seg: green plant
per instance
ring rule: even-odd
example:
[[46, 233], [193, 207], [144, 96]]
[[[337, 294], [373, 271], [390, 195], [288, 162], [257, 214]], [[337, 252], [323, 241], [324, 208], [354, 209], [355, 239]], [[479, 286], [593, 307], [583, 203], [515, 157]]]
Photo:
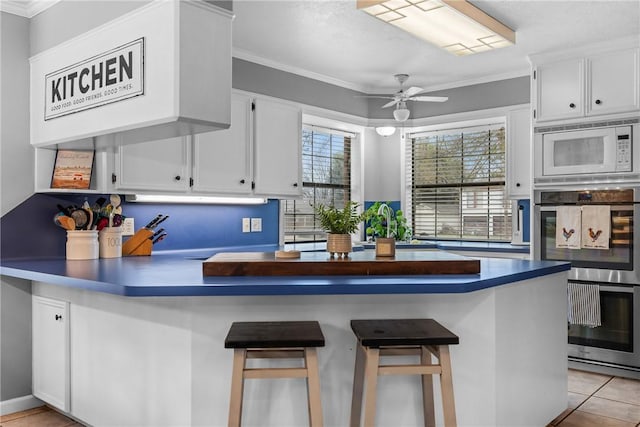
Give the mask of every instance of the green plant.
[[358, 203], [352, 201], [348, 201], [345, 205], [343, 209], [339, 209], [333, 206], [317, 205], [314, 209], [320, 221], [322, 228], [326, 231], [333, 234], [350, 234], [355, 232], [358, 228], [359, 224], [363, 221], [365, 217], [364, 213], [360, 214], [357, 212]]
[[[387, 220], [385, 215], [378, 214], [380, 207], [383, 202], [376, 202], [369, 207], [365, 213], [365, 218], [367, 222], [366, 235], [373, 237], [387, 237]], [[407, 221], [401, 209], [394, 212], [393, 209], [389, 208], [391, 213], [390, 228], [390, 236], [399, 241], [406, 240], [411, 234], [410, 229], [407, 225]], [[385, 204], [389, 205], [389, 201]]]

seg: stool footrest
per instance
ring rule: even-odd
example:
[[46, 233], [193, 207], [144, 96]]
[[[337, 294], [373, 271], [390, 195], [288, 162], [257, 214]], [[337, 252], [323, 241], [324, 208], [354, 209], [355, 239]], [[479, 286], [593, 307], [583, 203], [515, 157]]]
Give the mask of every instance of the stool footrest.
[[428, 375], [441, 374], [442, 370], [439, 365], [386, 365], [378, 367], [378, 375]]
[[243, 377], [249, 379], [254, 379], [258, 378], [262, 379], [267, 378], [304, 378], [308, 376], [307, 373], [308, 372], [306, 368], [249, 368], [248, 370], [246, 367], [243, 373]]

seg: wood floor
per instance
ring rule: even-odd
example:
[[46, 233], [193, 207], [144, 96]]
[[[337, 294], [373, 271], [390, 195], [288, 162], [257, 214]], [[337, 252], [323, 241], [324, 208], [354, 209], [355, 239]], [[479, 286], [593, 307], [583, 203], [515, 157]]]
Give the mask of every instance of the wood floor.
[[[568, 370], [569, 407], [548, 426], [557, 427], [640, 427], [640, 381], [574, 370]], [[64, 427], [73, 426], [78, 427], [83, 425], [70, 419], [45, 406], [0, 417], [0, 427]]]

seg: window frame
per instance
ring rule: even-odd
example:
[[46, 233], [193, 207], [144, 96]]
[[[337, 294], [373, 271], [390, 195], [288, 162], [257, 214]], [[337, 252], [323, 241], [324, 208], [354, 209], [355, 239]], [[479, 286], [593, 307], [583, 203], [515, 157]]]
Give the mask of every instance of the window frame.
[[[402, 160], [401, 170], [403, 182], [403, 189], [401, 202], [408, 222], [414, 229], [414, 221], [412, 209], [412, 154], [406, 149], [411, 148], [413, 138], [422, 136], [426, 134], [444, 134], [458, 131], [465, 128], [469, 129], [497, 125], [505, 128], [504, 153], [505, 176], [502, 184], [503, 192], [503, 199], [507, 205], [511, 203], [507, 193], [508, 181], [508, 131], [507, 127], [508, 121], [507, 116], [509, 108], [495, 110], [479, 111], [468, 114], [459, 114], [453, 115], [457, 120], [453, 120], [453, 116], [449, 120], [445, 117], [430, 119], [434, 124], [408, 129], [401, 140]], [[461, 229], [459, 238], [429, 238], [430, 240], [507, 242], [511, 242], [511, 234], [507, 232], [504, 240], [499, 240], [486, 238], [474, 239], [465, 238]], [[460, 195], [460, 203], [465, 203], [464, 198]], [[513, 222], [513, 210], [511, 210], [511, 219]], [[461, 224], [463, 219], [461, 216]]]

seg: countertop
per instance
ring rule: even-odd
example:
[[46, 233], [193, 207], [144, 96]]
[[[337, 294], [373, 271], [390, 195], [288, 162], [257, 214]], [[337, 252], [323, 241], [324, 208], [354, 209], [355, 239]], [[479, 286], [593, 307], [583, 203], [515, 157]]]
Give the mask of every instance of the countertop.
[[570, 263], [560, 262], [489, 258], [480, 258], [481, 270], [480, 274], [458, 275], [383, 276], [303, 276], [235, 277], [202, 277], [202, 261], [217, 252], [242, 251], [274, 251], [277, 247], [261, 246], [259, 247], [222, 248], [194, 251], [174, 251], [147, 256], [79, 261], [70, 261], [59, 258], [2, 260], [0, 274], [25, 279], [113, 294], [133, 297], [156, 296], [192, 296], [259, 295], [319, 295], [342, 294], [403, 294], [464, 293], [569, 270]]

